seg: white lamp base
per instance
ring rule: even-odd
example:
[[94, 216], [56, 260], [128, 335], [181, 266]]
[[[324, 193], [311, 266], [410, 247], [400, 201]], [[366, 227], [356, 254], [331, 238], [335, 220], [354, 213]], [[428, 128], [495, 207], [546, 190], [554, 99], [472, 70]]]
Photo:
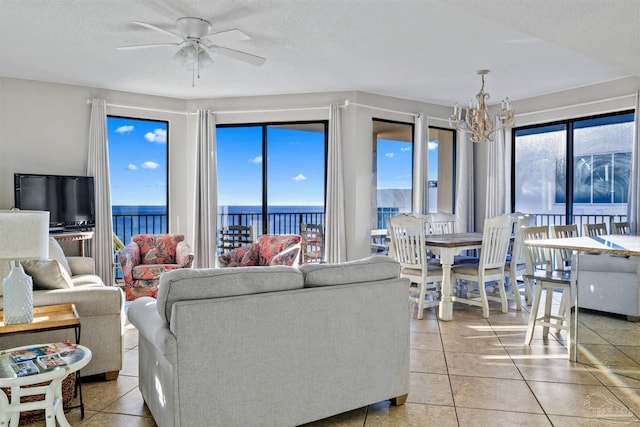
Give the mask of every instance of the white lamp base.
[[25, 273], [22, 266], [18, 261], [13, 261], [10, 274], [3, 280], [3, 289], [4, 321], [5, 325], [13, 324], [30, 323], [33, 321], [33, 287], [32, 278]]

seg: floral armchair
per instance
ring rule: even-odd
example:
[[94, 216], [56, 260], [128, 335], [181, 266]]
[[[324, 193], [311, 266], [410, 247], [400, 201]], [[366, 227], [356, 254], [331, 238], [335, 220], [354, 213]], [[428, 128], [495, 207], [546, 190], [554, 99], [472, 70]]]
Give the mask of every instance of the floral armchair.
[[297, 235], [263, 235], [259, 237], [257, 242], [237, 248], [219, 256], [218, 263], [220, 267], [266, 266], [278, 265], [297, 266], [301, 249], [301, 236]]
[[156, 235], [142, 234], [131, 237], [133, 241], [123, 249], [120, 255], [120, 261], [124, 277], [126, 299], [130, 301], [142, 296], [156, 297], [160, 274], [166, 271], [182, 268], [191, 268], [194, 257], [192, 249], [184, 240], [184, 234], [160, 234]]

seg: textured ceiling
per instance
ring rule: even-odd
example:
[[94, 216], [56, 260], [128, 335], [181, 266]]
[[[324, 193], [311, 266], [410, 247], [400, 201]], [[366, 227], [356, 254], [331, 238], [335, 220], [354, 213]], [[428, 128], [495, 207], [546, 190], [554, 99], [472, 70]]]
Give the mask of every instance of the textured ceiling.
[[[494, 103], [506, 95], [514, 100], [640, 74], [640, 1], [622, 0], [250, 0], [185, 1], [135, 0], [0, 0], [0, 76], [55, 82], [188, 99], [357, 90], [447, 105], [466, 102], [479, 90], [478, 68], [491, 69], [485, 83]], [[120, 45], [173, 42], [171, 37], [131, 24], [134, 19], [174, 30], [177, 17], [196, 16], [213, 21], [215, 32], [239, 27], [253, 39], [219, 44], [268, 58], [264, 66], [256, 67], [221, 56], [201, 71], [201, 77], [192, 88], [190, 72], [172, 58], [176, 49], [168, 47], [131, 51], [115, 50]]]

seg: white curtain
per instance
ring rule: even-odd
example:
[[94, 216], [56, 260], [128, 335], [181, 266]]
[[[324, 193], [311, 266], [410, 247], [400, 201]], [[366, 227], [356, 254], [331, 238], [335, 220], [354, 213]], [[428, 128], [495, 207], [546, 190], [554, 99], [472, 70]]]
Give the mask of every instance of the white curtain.
[[473, 144], [467, 132], [457, 131], [457, 150], [456, 173], [456, 198], [455, 203], [456, 229], [460, 232], [469, 232], [474, 231], [474, 179], [473, 156]]
[[215, 115], [207, 110], [198, 110], [196, 142], [197, 148], [196, 175], [195, 214], [194, 223], [195, 227], [194, 242], [195, 263], [198, 268], [212, 268], [216, 266], [217, 220], [217, 171], [216, 148], [216, 130]]
[[415, 120], [415, 127], [414, 146], [415, 152], [413, 170], [413, 211], [418, 213], [425, 214], [429, 214], [429, 198], [428, 153], [429, 134], [428, 121], [426, 114], [419, 114]]
[[327, 165], [327, 188], [325, 212], [325, 261], [331, 263], [346, 261], [346, 244], [344, 210], [344, 184], [341, 127], [341, 116], [339, 104], [331, 104], [330, 108]]
[[[506, 129], [501, 129], [495, 132], [494, 140], [487, 142], [487, 179], [485, 217], [490, 218], [496, 216], [502, 215], [511, 211], [510, 193], [510, 177], [511, 151], [510, 147], [511, 131]], [[496, 128], [501, 122], [496, 118]]]
[[107, 140], [106, 113], [106, 101], [94, 98], [91, 103], [91, 109], [89, 133], [89, 142], [87, 164], [87, 176], [94, 176], [95, 194], [95, 208], [96, 224], [94, 232], [94, 237], [90, 242], [92, 255], [95, 261], [96, 273], [102, 279], [105, 284], [110, 285], [114, 283], [113, 276], [113, 267], [114, 255], [113, 250], [112, 221], [110, 185], [109, 158]]
[[640, 229], [640, 110], [640, 91], [637, 91], [636, 98], [634, 132], [634, 136], [632, 152], [632, 160], [631, 173], [629, 185], [629, 192], [627, 208], [627, 214], [630, 225], [631, 233], [637, 233]]

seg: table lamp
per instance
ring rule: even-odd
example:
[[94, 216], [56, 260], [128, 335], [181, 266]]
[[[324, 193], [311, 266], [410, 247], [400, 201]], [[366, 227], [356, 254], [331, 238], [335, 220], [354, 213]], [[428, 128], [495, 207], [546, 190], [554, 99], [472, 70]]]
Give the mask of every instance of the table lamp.
[[9, 274], [3, 281], [3, 299], [4, 321], [5, 325], [23, 323], [29, 323], [33, 321], [33, 287], [32, 278], [25, 274], [19, 260], [30, 259], [48, 259], [49, 213], [45, 211], [26, 211], [14, 210], [12, 211], [0, 211], [0, 260], [11, 261], [11, 270]]

